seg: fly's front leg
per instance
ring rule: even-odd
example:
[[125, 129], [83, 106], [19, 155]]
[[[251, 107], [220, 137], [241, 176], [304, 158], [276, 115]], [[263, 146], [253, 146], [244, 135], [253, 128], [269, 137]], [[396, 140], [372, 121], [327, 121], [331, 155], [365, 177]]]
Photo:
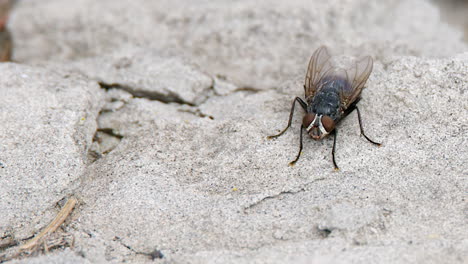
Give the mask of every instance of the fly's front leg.
[[296, 160], [291, 161], [289, 164], [290, 166], [294, 166], [295, 164], [298, 160], [302, 152], [303, 146], [303, 138], [302, 133], [303, 135], [303, 129], [304, 127], [301, 123], [300, 134], [300, 142], [299, 151], [295, 159]]
[[337, 131], [335, 128], [332, 133], [334, 138], [333, 142], [332, 153], [332, 159], [335, 171], [338, 171], [339, 170], [339, 166], [338, 168], [335, 158], [335, 151], [336, 143]]
[[[295, 106], [296, 101], [299, 102], [302, 107], [306, 112], [307, 110], [307, 105], [301, 98], [297, 97], [296, 97], [293, 102], [290, 114], [288, 123], [285, 129], [280, 132], [279, 134], [266, 137], [269, 139], [275, 138], [281, 136], [291, 125], [294, 112]], [[302, 132], [301, 133], [302, 135]]]
[[381, 143], [378, 143], [372, 140], [368, 137], [365, 135], [362, 124], [360, 112], [357, 106], [355, 106], [356, 112], [357, 110], [359, 124], [360, 128], [360, 131], [363, 136], [370, 142], [378, 146], [381, 146]]

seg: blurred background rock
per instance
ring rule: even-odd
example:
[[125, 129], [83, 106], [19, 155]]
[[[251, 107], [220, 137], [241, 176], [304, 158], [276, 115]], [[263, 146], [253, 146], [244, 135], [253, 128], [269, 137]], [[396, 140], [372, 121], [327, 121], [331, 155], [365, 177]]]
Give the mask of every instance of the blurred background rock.
[[0, 61], [9, 61], [11, 57], [12, 51], [12, 40], [11, 35], [7, 27], [7, 24], [10, 11], [12, 7], [16, 1], [14, 0], [0, 0]]
[[440, 8], [441, 18], [451, 24], [461, 28], [464, 33], [464, 39], [468, 42], [468, 0], [432, 0]]

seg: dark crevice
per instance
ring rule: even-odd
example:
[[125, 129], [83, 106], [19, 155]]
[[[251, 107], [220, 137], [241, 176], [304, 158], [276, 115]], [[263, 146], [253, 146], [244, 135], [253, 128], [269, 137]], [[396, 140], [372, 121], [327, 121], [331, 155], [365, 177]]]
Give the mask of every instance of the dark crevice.
[[258, 88], [246, 86], [247, 87], [240, 87], [233, 90], [233, 92], [244, 92], [253, 93], [257, 93], [265, 91], [265, 90], [260, 89]]
[[93, 137], [93, 142], [99, 146], [94, 145], [89, 149], [88, 154], [88, 163], [94, 163], [104, 155], [109, 153], [114, 150], [124, 137], [124, 136], [116, 132], [111, 128], [98, 128], [95, 133]]
[[[119, 89], [110, 85], [98, 82], [101, 88], [106, 90], [106, 95], [104, 99], [105, 103], [100, 110], [96, 118], [97, 128], [93, 136], [92, 143], [88, 151], [88, 164], [92, 164], [103, 157], [103, 155], [107, 154], [117, 147], [120, 143], [124, 136], [118, 133], [112, 128], [103, 128], [99, 127], [101, 117], [103, 114], [110, 113], [117, 111], [128, 103], [124, 98], [119, 98], [120, 95], [114, 95], [118, 97], [116, 98], [111, 95], [109, 96], [108, 90], [114, 88]], [[107, 105], [110, 103], [115, 103], [120, 101], [124, 105], [117, 108], [112, 105]]]
[[9, 248], [13, 247], [18, 245], [18, 242], [14, 239], [12, 235], [5, 235], [7, 236], [0, 237], [0, 252], [2, 252]]
[[160, 259], [164, 258], [164, 256], [160, 250], [155, 249], [155, 250], [152, 251], [148, 253], [139, 253], [142, 254], [147, 255], [151, 260]]
[[101, 158], [102, 158], [102, 153], [98, 152], [99, 151], [89, 150], [88, 153], [87, 157], [89, 165], [90, 164], [91, 164], [95, 162]]
[[121, 138], [125, 137], [115, 132], [114, 129], [110, 128], [99, 128], [98, 127], [97, 132], [101, 132], [111, 136], [115, 137], [119, 139], [123, 139]]
[[137, 253], [137, 251], [136, 251], [131, 247], [128, 245], [127, 245], [121, 241], [121, 239], [117, 237], [115, 237], [114, 240], [117, 241], [123, 246], [131, 251], [135, 253]]
[[166, 104], [171, 103], [175, 103], [187, 105], [192, 106], [196, 106], [192, 103], [184, 100], [177, 94], [171, 91], [165, 94], [159, 92], [143, 90], [125, 85], [113, 83], [98, 82], [101, 88], [106, 90], [113, 89], [118, 89], [123, 90], [129, 93], [133, 96], [137, 98], [143, 98], [151, 100], [155, 100]]
[[122, 239], [119, 237], [114, 237], [114, 241], [115, 241], [119, 242], [122, 246], [128, 249], [134, 253], [136, 254], [148, 256], [151, 260], [160, 259], [164, 258], [164, 256], [160, 250], [156, 249], [155, 249], [149, 253], [145, 252], [138, 251], [134, 249], [130, 246], [122, 242]]
[[327, 228], [323, 228], [317, 227], [317, 230], [319, 234], [322, 238], [327, 238], [332, 232], [332, 230]]
[[204, 118], [206, 117], [212, 120], [214, 120], [214, 117], [210, 115], [208, 115], [200, 111], [200, 109], [190, 110], [192, 109], [181, 109], [177, 110], [180, 112], [184, 112], [192, 114], [199, 117]]

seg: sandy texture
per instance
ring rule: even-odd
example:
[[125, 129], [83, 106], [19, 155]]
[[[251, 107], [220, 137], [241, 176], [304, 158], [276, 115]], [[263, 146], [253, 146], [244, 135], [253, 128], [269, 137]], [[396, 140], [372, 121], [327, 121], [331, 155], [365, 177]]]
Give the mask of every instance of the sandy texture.
[[[49, 252], [43, 253], [41, 247], [31, 256], [16, 257], [11, 263], [117, 263], [123, 262], [190, 263], [465, 263], [468, 259], [467, 189], [468, 47], [460, 31], [440, 21], [437, 8], [427, 1], [328, 1], [236, 1], [200, 1], [196, 3], [181, 1], [48, 1], [21, 1], [12, 13], [10, 26], [15, 42], [14, 58], [19, 62], [0, 65], [4, 77], [0, 81], [1, 138], [0, 153], [0, 260], [11, 259], [10, 251], [46, 226], [71, 194], [78, 198], [79, 204], [56, 236], [62, 239]], [[341, 170], [335, 173], [331, 161], [332, 138], [317, 142], [305, 137], [302, 157], [294, 167], [287, 166], [298, 151], [301, 110], [297, 109], [291, 130], [275, 140], [267, 140], [266, 136], [276, 133], [286, 125], [292, 99], [303, 94], [302, 84], [308, 60], [313, 51], [324, 43], [337, 55], [337, 63], [348, 62], [354, 56], [369, 54], [374, 57], [374, 69], [359, 104], [367, 135], [384, 144], [380, 148], [368, 143], [359, 133], [357, 114], [353, 113], [339, 125], [336, 158]]]
[[97, 84], [82, 77], [19, 64], [2, 64], [0, 69], [4, 76], [0, 81], [1, 92], [0, 101], [0, 130], [1, 154], [0, 201], [1, 215], [0, 228], [2, 237], [10, 235], [12, 231], [15, 237], [27, 237], [34, 233], [47, 218], [53, 218], [55, 204], [68, 194], [86, 170], [87, 152], [96, 129], [96, 117], [101, 107], [98, 99], [102, 97], [103, 93]]

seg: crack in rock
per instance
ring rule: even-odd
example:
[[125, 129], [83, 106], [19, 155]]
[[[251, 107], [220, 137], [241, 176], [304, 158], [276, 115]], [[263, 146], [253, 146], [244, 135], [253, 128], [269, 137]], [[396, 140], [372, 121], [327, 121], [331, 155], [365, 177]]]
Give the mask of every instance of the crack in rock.
[[190, 109], [178, 109], [179, 112], [183, 112], [192, 114], [199, 117], [204, 118], [206, 117], [212, 120], [214, 120], [214, 117], [211, 115], [206, 114], [201, 111], [201, 110], [197, 108], [197, 109], [194, 110]]
[[259, 205], [268, 200], [280, 198], [286, 195], [292, 195], [303, 192], [307, 191], [307, 186], [311, 184], [313, 184], [319, 181], [325, 180], [326, 179], [322, 177], [314, 180], [311, 182], [306, 184], [302, 187], [296, 190], [281, 191], [280, 193], [273, 195], [266, 196], [259, 200], [250, 204], [242, 209], [245, 214], [249, 213], [247, 211]]
[[164, 256], [162, 252], [160, 250], [156, 249], [148, 253], [146, 252], [142, 252], [134, 249], [130, 246], [124, 243], [121, 238], [116, 236], [113, 240], [117, 242], [121, 245], [129, 250], [135, 254], [148, 256], [151, 260], [160, 259], [164, 258]]
[[261, 199], [247, 206], [243, 209], [244, 213], [248, 214], [247, 213], [247, 211], [255, 207], [268, 200], [275, 199], [279, 198], [286, 195], [291, 195], [306, 191], [305, 190], [305, 188], [300, 188], [302, 189], [296, 190], [283, 191], [277, 194], [264, 197]]
[[125, 136], [123, 136], [115, 132], [114, 129], [110, 128], [99, 128], [98, 127], [97, 132], [101, 132], [113, 137], [120, 139], [121, 139]]
[[88, 162], [92, 163], [101, 158], [103, 154], [108, 154], [117, 147], [120, 143], [124, 136], [117, 133], [114, 129], [110, 128], [97, 128], [97, 129], [93, 138], [93, 143], [91, 147], [88, 152]]
[[102, 127], [101, 122], [103, 115], [114, 112], [118, 111], [127, 105], [129, 101], [133, 98], [131, 94], [122, 90], [116, 89], [108, 89], [104, 98], [104, 102], [96, 118], [97, 129], [94, 132], [94, 137], [93, 135], [92, 143], [88, 150], [88, 162], [89, 164], [93, 163], [99, 159], [105, 154], [109, 153], [119, 145], [124, 136], [117, 132], [114, 128], [108, 127]]
[[333, 229], [325, 228], [318, 226], [317, 225], [317, 230], [319, 235], [321, 236], [319, 237], [326, 238], [332, 233]]
[[253, 87], [247, 86], [245, 87], [239, 87], [235, 89], [232, 91], [233, 93], [238, 92], [244, 92], [253, 93], [253, 94], [266, 91], [266, 90]]
[[[2, 237], [0, 237], [0, 252], [2, 252], [8, 249], [9, 248], [13, 247], [18, 245], [18, 242], [14, 239], [13, 235], [12, 235], [9, 234]], [[0, 261], [1, 259], [1, 254], [0, 256]]]
[[169, 90], [166, 94], [154, 91], [150, 91], [132, 87], [127, 85], [124, 85], [116, 83], [112, 83], [98, 82], [101, 88], [106, 90], [113, 89], [118, 89], [123, 90], [129, 93], [133, 96], [137, 98], [144, 98], [157, 101], [164, 103], [174, 103], [183, 104], [191, 106], [195, 106], [195, 104], [188, 102], [184, 100], [177, 94]]

